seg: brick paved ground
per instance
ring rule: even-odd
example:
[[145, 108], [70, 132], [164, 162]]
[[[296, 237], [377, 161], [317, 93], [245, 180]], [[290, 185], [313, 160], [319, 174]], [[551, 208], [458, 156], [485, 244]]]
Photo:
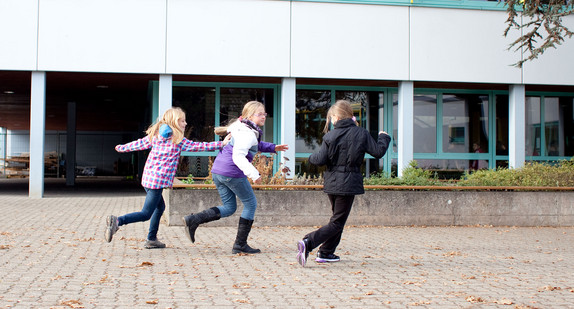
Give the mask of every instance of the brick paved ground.
[[306, 268], [301, 268], [295, 261], [296, 240], [314, 228], [305, 227], [255, 227], [250, 238], [250, 245], [262, 249], [262, 254], [241, 256], [230, 254], [236, 230], [228, 227], [200, 227], [197, 232], [197, 242], [193, 245], [187, 240], [181, 227], [160, 226], [160, 239], [169, 246], [165, 249], [142, 249], [149, 222], [123, 226], [110, 244], [103, 241], [105, 215], [140, 211], [144, 198], [143, 190], [90, 190], [47, 191], [44, 199], [29, 199], [26, 191], [0, 183], [0, 210], [0, 308], [304, 308], [574, 308], [574, 228], [452, 227], [347, 227], [339, 248], [342, 262], [322, 266], [311, 260]]

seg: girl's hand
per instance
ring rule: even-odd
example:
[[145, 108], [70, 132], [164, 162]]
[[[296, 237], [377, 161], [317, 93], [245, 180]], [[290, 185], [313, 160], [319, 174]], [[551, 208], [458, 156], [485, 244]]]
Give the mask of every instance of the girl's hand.
[[222, 142], [223, 146], [225, 146], [230, 142], [231, 138], [231, 134], [227, 134]]
[[289, 149], [288, 145], [284, 144], [280, 145], [276, 145], [275, 147], [275, 150], [276, 152], [288, 150]]
[[262, 178], [260, 177], [252, 182], [255, 184], [261, 184], [262, 182]]

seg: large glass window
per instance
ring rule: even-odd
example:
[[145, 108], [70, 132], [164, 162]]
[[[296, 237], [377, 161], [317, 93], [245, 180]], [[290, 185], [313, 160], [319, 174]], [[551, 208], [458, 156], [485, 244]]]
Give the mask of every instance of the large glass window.
[[[241, 114], [243, 107], [248, 101], [255, 100], [262, 102], [265, 106], [268, 116], [263, 130], [264, 134], [262, 139], [269, 142], [273, 142], [274, 132], [274, 112], [275, 88], [207, 87], [175, 86], [172, 93], [173, 106], [180, 107], [186, 112], [186, 119], [188, 124], [185, 134], [186, 138], [194, 141], [209, 142], [218, 139], [214, 133], [214, 127], [221, 125], [225, 125], [231, 120], [238, 118]], [[210, 156], [215, 156], [215, 153], [184, 153], [180, 158], [177, 176], [187, 176], [191, 174], [196, 177], [204, 177], [209, 174]]]
[[505, 156], [505, 158], [498, 158], [496, 161], [496, 167], [507, 168], [508, 166], [508, 157], [507, 157], [509, 153], [508, 149], [509, 141], [509, 114], [508, 95], [496, 95], [495, 97], [496, 111], [495, 109], [496, 115], [495, 123], [496, 129], [496, 140], [495, 145], [496, 156]]
[[[371, 132], [373, 137], [376, 137], [378, 132], [382, 130], [384, 124], [383, 117], [384, 93], [377, 91], [362, 91], [327, 89], [298, 89], [296, 95], [296, 151], [299, 156], [296, 162], [296, 174], [319, 175], [323, 170], [308, 163], [307, 158], [309, 154], [316, 152], [322, 143], [323, 131], [326, 121], [326, 114], [332, 102], [343, 99], [351, 102], [354, 114], [359, 125], [366, 128]], [[367, 157], [365, 163], [362, 168], [365, 174], [381, 171], [383, 165], [382, 161]]]
[[[483, 153], [488, 152], [488, 107], [489, 101], [487, 95], [459, 94], [443, 94], [443, 110], [442, 117], [443, 121], [442, 144], [443, 152], [456, 153]], [[476, 165], [481, 162], [471, 162]]]
[[297, 90], [296, 95], [296, 152], [303, 153], [312, 153], [320, 146], [322, 139], [323, 131], [326, 121], [325, 117], [331, 103], [331, 91], [327, 90]]
[[196, 141], [212, 141], [214, 137], [213, 130], [215, 126], [215, 88], [211, 87], [174, 87], [172, 93], [173, 106], [182, 108], [186, 114], [186, 120], [188, 124], [185, 133], [186, 138]]
[[256, 88], [221, 88], [220, 102], [220, 108], [219, 112], [220, 118], [220, 123], [223, 125], [227, 124], [230, 120], [236, 119], [241, 115], [243, 107], [248, 101], [257, 101], [262, 102], [265, 106], [266, 113], [268, 114], [263, 130], [264, 134], [262, 140], [269, 142], [273, 142], [274, 110], [274, 89]]
[[545, 121], [544, 120], [545, 133], [545, 155], [550, 156], [559, 156], [564, 153], [564, 147], [560, 147], [561, 142], [563, 145], [563, 139], [560, 133], [560, 126], [565, 122], [560, 119], [561, 117], [559, 101], [559, 98], [555, 97], [546, 97], [544, 100], [544, 115]]
[[414, 95], [414, 132], [414, 142], [413, 149], [415, 153], [435, 153], [437, 148], [437, 134], [436, 130], [437, 110], [437, 95]]
[[531, 96], [526, 98], [526, 156], [533, 156], [543, 160], [554, 160], [559, 159], [554, 157], [568, 157], [574, 155], [574, 149], [573, 145], [574, 137], [574, 125], [573, 98], [569, 97]]
[[526, 97], [526, 108], [525, 133], [526, 139], [525, 146], [526, 156], [540, 156], [541, 140], [541, 102], [540, 97]]

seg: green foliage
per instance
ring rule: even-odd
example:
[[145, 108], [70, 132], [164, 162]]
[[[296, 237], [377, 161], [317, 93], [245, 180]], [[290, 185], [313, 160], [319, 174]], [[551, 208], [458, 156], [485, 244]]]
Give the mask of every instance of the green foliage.
[[365, 185], [393, 185], [416, 186], [432, 186], [441, 184], [435, 175], [430, 171], [418, 168], [416, 161], [411, 161], [406, 169], [404, 169], [402, 177], [398, 178], [389, 178], [387, 174], [377, 174], [365, 179], [364, 182]]
[[181, 179], [182, 182], [186, 184], [194, 184], [195, 182], [193, 178], [193, 176], [194, 175], [190, 174], [185, 178]]
[[461, 186], [532, 186], [555, 187], [574, 187], [574, 157], [573, 159], [561, 161], [554, 165], [546, 163], [534, 162], [525, 164], [522, 168], [514, 169], [480, 170], [470, 174], [465, 174], [464, 178], [457, 184]]
[[561, 45], [565, 38], [571, 38], [574, 33], [569, 30], [562, 22], [562, 17], [569, 15], [574, 13], [574, 5], [573, 1], [555, 0], [505, 0], [504, 4], [507, 9], [508, 17], [506, 21], [507, 27], [504, 32], [505, 38], [512, 28], [521, 33], [520, 37], [510, 44], [509, 50], [521, 51], [530, 54], [513, 65], [521, 69], [524, 62], [532, 60], [537, 58], [544, 53], [547, 48], [557, 48], [557, 45]]

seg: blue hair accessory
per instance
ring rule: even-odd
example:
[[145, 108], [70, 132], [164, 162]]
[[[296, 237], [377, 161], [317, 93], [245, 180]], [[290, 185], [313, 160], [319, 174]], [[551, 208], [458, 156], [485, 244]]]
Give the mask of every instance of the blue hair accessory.
[[165, 138], [169, 138], [171, 137], [173, 132], [170, 126], [166, 124], [162, 124], [160, 127], [159, 132], [160, 135]]

